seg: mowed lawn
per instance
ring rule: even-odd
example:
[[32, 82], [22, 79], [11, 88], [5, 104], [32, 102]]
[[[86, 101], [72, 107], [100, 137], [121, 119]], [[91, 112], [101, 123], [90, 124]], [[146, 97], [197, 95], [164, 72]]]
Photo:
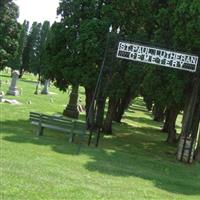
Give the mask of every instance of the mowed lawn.
[[[15, 99], [22, 103], [21, 105], [11, 105], [0, 102], [0, 131], [1, 135], [0, 146], [1, 151], [0, 158], [0, 199], [5, 200], [79, 200], [124, 200], [157, 199], [161, 200], [170, 199], [191, 200], [195, 199], [200, 200], [200, 164], [196, 163], [189, 165], [178, 162], [175, 157], [176, 147], [165, 144], [166, 135], [160, 131], [161, 124], [152, 121], [152, 116], [146, 110], [141, 98], [137, 98], [126, 113], [121, 124], [114, 124], [114, 132], [113, 136], [105, 136], [100, 142], [99, 149], [93, 146], [89, 147], [85, 143], [79, 155], [75, 154], [77, 146], [68, 142], [67, 136], [60, 132], [45, 130], [43, 136], [39, 138], [36, 135], [36, 127], [32, 126], [28, 120], [30, 111], [40, 112], [50, 114], [61, 114], [68, 100], [69, 94], [61, 92], [53, 86], [49, 90], [55, 94], [47, 95], [33, 95], [37, 79], [32, 75], [25, 75], [23, 79], [19, 81], [18, 87], [22, 89], [22, 96], [16, 97], [6, 96], [6, 98]], [[2, 90], [6, 92], [9, 85], [5, 82], [11, 78], [7, 75], [1, 74], [2, 86]], [[84, 103], [84, 90], [80, 88], [80, 97]], [[177, 129], [180, 130], [180, 118]], [[83, 113], [79, 118], [84, 119]]]

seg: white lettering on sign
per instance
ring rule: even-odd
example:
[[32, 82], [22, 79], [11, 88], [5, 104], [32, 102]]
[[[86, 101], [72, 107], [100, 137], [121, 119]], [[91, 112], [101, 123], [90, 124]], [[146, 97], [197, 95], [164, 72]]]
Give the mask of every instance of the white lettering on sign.
[[198, 56], [190, 55], [185, 54], [156, 48], [150, 47], [144, 45], [140, 45], [135, 43], [119, 42], [117, 54], [117, 57], [120, 58], [146, 63], [164, 66], [167, 67], [174, 68], [182, 70], [184, 70], [192, 72], [196, 72], [197, 68], [198, 60]]

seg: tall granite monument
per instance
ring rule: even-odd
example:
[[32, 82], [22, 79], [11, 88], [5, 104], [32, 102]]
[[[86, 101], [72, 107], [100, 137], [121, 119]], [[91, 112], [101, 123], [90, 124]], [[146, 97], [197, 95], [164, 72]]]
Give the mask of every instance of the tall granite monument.
[[69, 102], [67, 106], [63, 112], [63, 115], [68, 117], [78, 119], [79, 113], [78, 109], [77, 109], [78, 93], [79, 86], [77, 85], [73, 86], [72, 85], [72, 90], [70, 96]]

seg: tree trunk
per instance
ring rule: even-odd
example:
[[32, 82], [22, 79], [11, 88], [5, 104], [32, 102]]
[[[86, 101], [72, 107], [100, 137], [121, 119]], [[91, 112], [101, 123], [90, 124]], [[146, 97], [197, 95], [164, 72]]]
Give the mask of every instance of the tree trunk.
[[19, 72], [19, 78], [21, 79], [24, 73], [23, 69], [24, 68], [20, 67]]
[[113, 120], [119, 123], [120, 123], [123, 115], [124, 105], [122, 103], [122, 99], [121, 98], [117, 101], [115, 113]]
[[186, 92], [186, 94], [184, 100], [183, 115], [181, 124], [182, 123], [183, 125], [185, 118], [186, 115], [185, 114], [187, 111], [190, 100], [191, 94], [192, 96], [191, 91], [191, 87], [190, 90]]
[[[193, 135], [192, 136], [194, 139], [195, 140], [197, 139], [198, 140], [198, 144], [197, 148], [195, 152], [195, 160], [199, 162], [200, 162], [200, 93], [199, 95], [198, 101], [197, 105], [198, 104], [196, 108], [194, 117], [192, 131]], [[198, 132], [199, 129], [199, 134]]]
[[152, 98], [146, 97], [147, 96], [143, 97], [143, 101], [145, 102], [147, 110], [150, 111], [151, 111], [153, 106], [153, 102]]
[[[85, 87], [85, 98], [86, 96], [85, 101], [86, 116], [87, 122], [87, 128], [90, 128], [92, 125], [94, 121], [94, 105], [91, 107], [90, 108], [92, 101], [92, 99], [94, 94], [94, 90], [91, 88], [89, 88]], [[89, 114], [89, 109], [90, 111], [90, 117]]]
[[200, 162], [200, 129], [199, 132], [198, 144], [197, 148], [195, 152], [195, 160], [199, 162]]
[[103, 128], [104, 113], [106, 100], [106, 96], [105, 98], [102, 94], [99, 94], [99, 96], [97, 100], [97, 107], [96, 116], [95, 120], [96, 118], [96, 123], [95, 125], [97, 128], [102, 130]]
[[131, 87], [127, 88], [125, 95], [121, 98], [120, 98], [116, 104], [116, 111], [114, 115], [114, 119], [113, 120], [119, 123], [120, 123], [125, 111], [128, 107], [130, 103], [133, 98], [133, 95], [130, 89], [130, 88]]
[[[189, 138], [192, 142], [191, 143], [190, 150], [190, 154], [188, 154], [188, 158], [185, 159], [187, 160], [191, 160], [190, 162], [192, 162], [191, 157], [190, 159], [190, 155], [193, 155], [194, 150], [193, 143], [196, 140], [197, 136], [198, 128], [200, 120], [200, 75], [196, 76], [193, 82], [193, 85], [188, 105], [184, 112], [183, 123], [181, 134], [182, 138], [187, 139]], [[187, 150], [187, 148], [189, 148], [184, 145], [179, 145], [177, 152], [183, 151], [182, 152], [188, 151]], [[198, 160], [200, 159], [199, 146], [198, 147], [195, 153], [195, 159]], [[179, 143], [180, 144], [181, 144], [181, 139]], [[182, 154], [181, 157], [183, 156]]]
[[165, 112], [165, 120], [162, 130], [163, 132], [167, 133], [169, 129], [169, 125], [170, 111], [168, 107]]
[[[198, 99], [198, 100], [196, 104], [193, 118], [192, 123], [191, 131], [192, 135], [191, 135], [194, 140], [196, 140], [198, 132], [198, 130], [200, 122], [200, 92], [199, 90]], [[200, 88], [199, 89], [200, 91]]]
[[159, 122], [163, 122], [164, 120], [164, 113], [165, 107], [163, 106], [157, 105], [159, 104], [154, 104], [153, 111], [154, 119], [152, 120]]
[[176, 133], [176, 127], [175, 129], [176, 121], [177, 117], [180, 110], [181, 109], [176, 108], [178, 107], [173, 106], [171, 107], [169, 107], [168, 110], [168, 123], [167, 127], [168, 125], [167, 129], [168, 127], [167, 133], [168, 131], [167, 143], [172, 144], [176, 143], [177, 142]]
[[190, 98], [189, 103], [186, 110], [184, 111], [183, 124], [181, 134], [183, 136], [189, 136], [191, 134], [192, 130], [192, 126], [194, 118], [196, 106], [197, 106], [198, 99], [200, 95], [199, 96], [200, 84], [200, 77], [196, 77], [193, 84], [193, 89], [190, 95]]
[[106, 120], [105, 118], [104, 124], [103, 131], [108, 134], [112, 134], [112, 123], [115, 112], [116, 106], [116, 99], [111, 97], [109, 99], [108, 110], [106, 116]]
[[[92, 103], [92, 99], [94, 94], [94, 90], [91, 88], [86, 88], [85, 86], [85, 97], [86, 95], [85, 102], [86, 114], [86, 118], [88, 118], [88, 115], [91, 103]], [[95, 110], [93, 109], [92, 109], [93, 111]]]

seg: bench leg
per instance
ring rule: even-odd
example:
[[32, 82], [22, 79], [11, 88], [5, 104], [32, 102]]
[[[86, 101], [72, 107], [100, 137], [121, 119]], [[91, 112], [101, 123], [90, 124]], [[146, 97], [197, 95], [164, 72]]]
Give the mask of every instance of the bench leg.
[[42, 136], [43, 135], [43, 131], [44, 127], [39, 127], [38, 131], [37, 132], [37, 136]]

